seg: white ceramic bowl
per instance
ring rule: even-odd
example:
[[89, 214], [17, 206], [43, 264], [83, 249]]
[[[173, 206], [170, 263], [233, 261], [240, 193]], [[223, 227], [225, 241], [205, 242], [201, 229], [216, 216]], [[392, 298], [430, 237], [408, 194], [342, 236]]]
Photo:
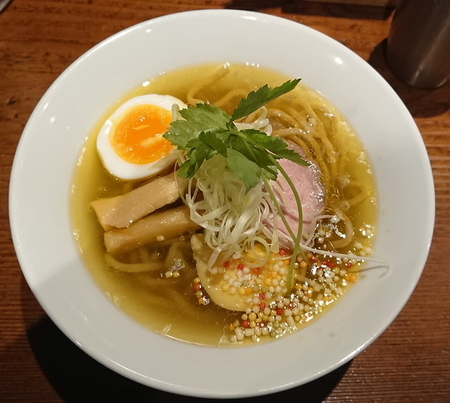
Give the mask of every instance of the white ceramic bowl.
[[[247, 11], [205, 10], [170, 15], [138, 24], [107, 39], [79, 58], [59, 77], [39, 102], [23, 133], [13, 166], [10, 191], [10, 216], [13, 239], [21, 267], [28, 283], [48, 315], [69, 338], [95, 359], [117, 372], [140, 383], [169, 392], [202, 397], [244, 397], [276, 392], [308, 382], [335, 369], [352, 358], [373, 342], [393, 320], [408, 300], [421, 274], [431, 242], [434, 220], [434, 191], [431, 170], [422, 138], [410, 114], [389, 85], [364, 61], [341, 44], [307, 27], [285, 19]], [[135, 323], [115, 307], [95, 284], [82, 263], [73, 238], [69, 214], [69, 198], [72, 174], [84, 142], [93, 125], [114, 101], [148, 78], [179, 67], [203, 62], [224, 60], [264, 66], [294, 77], [302, 77], [304, 83], [322, 93], [348, 118], [369, 152], [379, 187], [379, 225], [375, 256], [390, 263], [389, 272], [371, 271], [331, 310], [309, 326], [293, 335], [272, 343], [237, 349], [199, 347], [160, 336]]]

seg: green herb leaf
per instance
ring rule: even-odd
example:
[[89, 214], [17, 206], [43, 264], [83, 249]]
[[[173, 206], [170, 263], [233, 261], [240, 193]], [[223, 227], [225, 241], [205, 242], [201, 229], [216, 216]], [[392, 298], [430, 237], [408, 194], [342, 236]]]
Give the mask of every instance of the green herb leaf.
[[243, 182], [247, 190], [255, 187], [259, 183], [261, 176], [261, 168], [257, 164], [250, 160], [243, 154], [233, 149], [228, 150], [227, 162], [228, 166], [235, 176]]
[[[273, 156], [263, 147], [252, 145], [246, 140], [239, 137], [235, 137], [230, 143], [230, 147], [246, 156], [250, 160], [256, 163], [265, 173], [267, 178], [275, 180], [277, 177], [277, 170], [274, 163]], [[244, 131], [248, 136], [249, 130]]]
[[180, 167], [179, 175], [186, 178], [192, 178], [204, 162], [219, 153], [227, 159], [228, 168], [244, 183], [247, 190], [255, 186], [262, 177], [273, 180], [277, 178], [278, 170], [277, 159], [286, 158], [303, 165], [307, 164], [297, 153], [287, 148], [287, 144], [280, 138], [269, 136], [263, 132], [251, 129], [239, 131], [233, 121], [241, 118], [255, 111], [262, 106], [293, 89], [301, 80], [297, 79], [288, 81], [276, 88], [270, 88], [266, 85], [250, 94], [241, 101], [231, 117], [221, 109], [209, 104], [199, 104], [180, 110], [179, 113], [182, 119], [173, 121], [169, 129], [163, 136], [179, 149], [186, 151], [186, 159]]
[[223, 129], [227, 129], [230, 119], [230, 117], [220, 108], [207, 104], [198, 104], [195, 106], [190, 106], [187, 108], [179, 110], [179, 114], [186, 120], [176, 120], [172, 122], [170, 127], [163, 137], [182, 150], [188, 149], [187, 143], [191, 140], [197, 138], [203, 132], [208, 132], [216, 130], [219, 128]]
[[296, 79], [294, 80], [290, 80], [279, 86], [274, 88], [271, 88], [266, 85], [260, 88], [256, 91], [250, 92], [246, 98], [242, 99], [235, 110], [232, 115], [232, 120], [234, 121], [239, 119], [250, 114], [271, 101], [288, 92], [294, 89], [296, 85], [300, 82], [300, 79]]
[[200, 133], [199, 138], [205, 145], [210, 147], [218, 153], [226, 157], [227, 155], [227, 146], [221, 138], [221, 134], [225, 134], [228, 132], [218, 131], [214, 131], [206, 133], [204, 132]]
[[274, 158], [278, 159], [285, 158], [304, 166], [309, 164], [297, 153], [291, 149], [289, 149], [287, 144], [282, 138], [269, 136], [262, 132], [255, 130], [246, 130], [244, 131], [250, 139], [261, 146], [272, 154]]
[[217, 153], [216, 151], [210, 147], [204, 145], [201, 141], [197, 139], [193, 139], [187, 144], [194, 143], [199, 143], [199, 146], [193, 148], [188, 152], [186, 161], [180, 166], [179, 176], [186, 178], [192, 178], [196, 173], [205, 160], [210, 158]]
[[280, 158], [288, 159], [300, 165], [305, 166], [309, 165], [307, 161], [303, 159], [300, 155], [293, 150], [287, 148], [283, 150], [279, 150], [276, 155]]

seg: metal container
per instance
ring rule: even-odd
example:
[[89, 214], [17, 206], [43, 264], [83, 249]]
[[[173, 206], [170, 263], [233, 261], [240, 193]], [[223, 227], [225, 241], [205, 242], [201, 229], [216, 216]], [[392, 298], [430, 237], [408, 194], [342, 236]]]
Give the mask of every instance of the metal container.
[[450, 78], [450, 0], [400, 0], [395, 11], [387, 43], [387, 63], [394, 74], [403, 81], [412, 86], [420, 88], [436, 88], [447, 82]]

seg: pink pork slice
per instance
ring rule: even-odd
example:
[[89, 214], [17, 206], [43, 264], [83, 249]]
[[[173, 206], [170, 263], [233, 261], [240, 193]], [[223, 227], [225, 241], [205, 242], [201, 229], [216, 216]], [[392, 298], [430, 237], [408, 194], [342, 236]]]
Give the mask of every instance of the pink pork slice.
[[[323, 212], [325, 205], [325, 192], [323, 184], [321, 180], [321, 173], [318, 167], [314, 163], [310, 161], [308, 166], [302, 166], [286, 159], [282, 159], [278, 161], [292, 181], [299, 195], [302, 207], [303, 221], [302, 234], [307, 237], [314, 228], [314, 220]], [[280, 173], [278, 176], [274, 189], [281, 202], [281, 207], [284, 214], [290, 227], [295, 234], [297, 233], [299, 220], [298, 210], [294, 195], [287, 181]], [[280, 217], [277, 217], [277, 223], [280, 234], [280, 240], [282, 245], [287, 242], [287, 246], [292, 246], [292, 241], [286, 228]], [[297, 145], [289, 144], [289, 147], [298, 153], [303, 156], [303, 152]]]

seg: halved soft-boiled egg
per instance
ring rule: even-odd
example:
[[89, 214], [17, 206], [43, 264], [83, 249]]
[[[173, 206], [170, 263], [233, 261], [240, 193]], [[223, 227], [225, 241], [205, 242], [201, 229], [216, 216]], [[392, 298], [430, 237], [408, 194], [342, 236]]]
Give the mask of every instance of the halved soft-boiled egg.
[[175, 103], [181, 109], [188, 107], [180, 100], [170, 95], [148, 94], [135, 97], [125, 102], [109, 117], [100, 130], [97, 139], [97, 149], [104, 166], [112, 175], [125, 180], [133, 180], [151, 177], [163, 171], [174, 163], [177, 157], [177, 149], [162, 136], [167, 130], [172, 120], [172, 108]]

